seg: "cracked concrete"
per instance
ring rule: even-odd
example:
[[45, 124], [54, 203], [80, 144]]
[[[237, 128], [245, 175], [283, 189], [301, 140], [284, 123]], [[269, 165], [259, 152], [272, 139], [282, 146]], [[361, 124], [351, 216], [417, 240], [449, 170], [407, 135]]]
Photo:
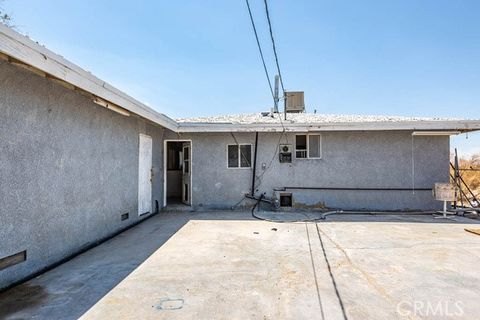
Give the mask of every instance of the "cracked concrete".
[[480, 275], [478, 271], [480, 236], [465, 232], [463, 228], [477, 221], [458, 217], [453, 221], [436, 220], [430, 216], [366, 215], [347, 215], [329, 216], [326, 221], [315, 223], [278, 223], [255, 220], [246, 212], [205, 212], [201, 213], [169, 213], [161, 214], [41, 276], [0, 295], [0, 318], [15, 319], [31, 318], [36, 319], [246, 319], [443, 319], [448, 318], [473, 319], [480, 313], [480, 305], [475, 302], [480, 291]]

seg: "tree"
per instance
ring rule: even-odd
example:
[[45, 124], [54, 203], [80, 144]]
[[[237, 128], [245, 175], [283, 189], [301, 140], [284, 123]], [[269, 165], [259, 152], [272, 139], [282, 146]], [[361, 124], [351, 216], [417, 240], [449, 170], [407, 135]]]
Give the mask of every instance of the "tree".
[[5, 12], [4, 7], [3, 9], [2, 5], [4, 1], [2, 0], [0, 0], [0, 22], [10, 27], [12, 27], [12, 16]]

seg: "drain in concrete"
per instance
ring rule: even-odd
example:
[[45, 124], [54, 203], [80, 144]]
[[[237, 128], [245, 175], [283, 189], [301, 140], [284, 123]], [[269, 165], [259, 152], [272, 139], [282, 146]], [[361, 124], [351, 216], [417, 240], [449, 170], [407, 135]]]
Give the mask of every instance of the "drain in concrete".
[[182, 299], [178, 299], [162, 298], [156, 306], [155, 306], [157, 310], [177, 310], [183, 308], [184, 300]]

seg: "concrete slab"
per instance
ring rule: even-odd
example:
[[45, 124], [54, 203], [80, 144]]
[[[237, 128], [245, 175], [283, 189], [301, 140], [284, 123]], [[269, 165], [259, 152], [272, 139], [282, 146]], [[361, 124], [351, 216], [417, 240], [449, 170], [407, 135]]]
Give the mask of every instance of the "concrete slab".
[[471, 227], [476, 221], [458, 217], [454, 221], [434, 219], [430, 216], [364, 215], [335, 215], [317, 223], [276, 223], [252, 219], [248, 213], [234, 212], [212, 212], [208, 213], [175, 213], [159, 215], [96, 248], [41, 276], [0, 295], [0, 318], [69, 319], [173, 319], [415, 319], [476, 318], [480, 311], [477, 301], [480, 290], [480, 274], [478, 270], [480, 259], [480, 236], [464, 231], [464, 227]]

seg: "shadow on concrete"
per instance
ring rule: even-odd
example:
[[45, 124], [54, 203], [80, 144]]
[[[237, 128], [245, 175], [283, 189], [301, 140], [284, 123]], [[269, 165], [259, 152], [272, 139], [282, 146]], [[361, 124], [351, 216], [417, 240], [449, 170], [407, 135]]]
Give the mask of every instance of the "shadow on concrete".
[[343, 300], [339, 292], [339, 290], [336, 282], [335, 277], [333, 274], [330, 262], [327, 255], [321, 234], [319, 229], [318, 224], [315, 224], [318, 238], [320, 242], [324, 258], [327, 265], [328, 270], [330, 278], [332, 282], [335, 292], [337, 298], [341, 309], [343, 318], [344, 320], [348, 320]]
[[[38, 285], [32, 285], [28, 282], [13, 288], [11, 290], [7, 291], [8, 293], [7, 297], [0, 297], [0, 319], [5, 319], [24, 308], [21, 306], [27, 306], [30, 308], [38, 308], [43, 302], [49, 298], [49, 296], [42, 286]], [[14, 299], [9, 299], [9, 297], [14, 297]]]
[[379, 222], [410, 223], [434, 223], [449, 224], [462, 223], [479, 224], [480, 220], [474, 218], [469, 218], [462, 216], [449, 216], [449, 219], [435, 218], [433, 213], [413, 213], [385, 212], [379, 213], [371, 212], [359, 213], [343, 212], [329, 212], [315, 211], [294, 210], [285, 212], [263, 211], [254, 211], [256, 219], [264, 219], [271, 222], [285, 223], [300, 222], [324, 223], [325, 222]]
[[40, 319], [76, 319], [81, 316], [124, 279], [191, 220], [252, 220], [250, 212], [227, 212], [216, 211], [212, 212], [184, 212], [180, 213], [172, 212], [162, 212], [92, 249], [81, 254], [53, 269], [35, 278], [1, 293], [0, 294], [0, 318], [22, 319], [34, 317]]
[[[344, 214], [338, 214], [327, 216], [324, 222], [381, 222], [404, 223], [422, 223], [445, 224], [479, 224], [480, 220], [459, 216], [449, 216], [449, 219], [437, 218], [432, 214], [374, 214], [350, 214], [346, 213]], [[440, 216], [436, 214], [435, 216]]]
[[47, 272], [33, 279], [0, 294], [0, 318], [22, 319], [34, 317], [40, 319], [76, 319], [81, 316], [142, 263], [190, 220], [183, 215], [161, 213], [126, 231], [98, 246]]
[[[192, 220], [254, 220], [250, 212], [224, 212], [161, 213], [130, 229], [102, 244], [43, 274], [25, 283], [4, 292], [0, 296], [0, 319], [8, 318], [19, 319], [35, 317], [41, 319], [77, 319], [92, 307], [164, 244], [187, 223]], [[319, 225], [330, 222], [364, 222], [447, 223], [451, 224], [460, 223], [478, 224], [480, 221], [455, 216], [456, 221], [439, 219], [435, 219], [430, 215], [372, 215], [358, 214], [352, 215], [338, 214], [329, 216], [324, 220], [318, 221]], [[268, 218], [280, 220], [285, 219], [285, 213], [268, 213]], [[295, 213], [289, 213], [289, 218], [296, 218]], [[342, 306], [342, 301], [337, 290], [337, 296]], [[302, 214], [297, 216], [304, 219], [306, 215]], [[333, 283], [336, 289], [335, 280], [331, 274]], [[323, 242], [320, 235], [318, 235], [321, 242], [323, 248]], [[344, 319], [346, 315], [342, 307]]]

